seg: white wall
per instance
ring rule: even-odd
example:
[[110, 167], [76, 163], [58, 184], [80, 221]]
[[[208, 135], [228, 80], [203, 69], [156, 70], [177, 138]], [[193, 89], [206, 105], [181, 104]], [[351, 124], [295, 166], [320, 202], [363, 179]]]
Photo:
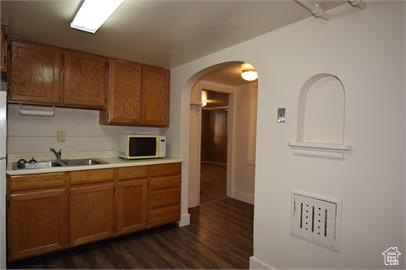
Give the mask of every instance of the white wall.
[[[99, 112], [94, 110], [84, 110], [76, 109], [56, 108], [56, 112], [55, 117], [21, 116], [18, 112], [18, 105], [8, 105], [8, 138], [7, 147], [8, 157], [14, 157], [31, 158], [30, 154], [35, 153], [37, 158], [53, 158], [49, 150], [50, 147], [58, 148], [62, 148], [64, 154], [83, 152], [92, 152], [96, 155], [117, 151], [118, 143], [118, 138], [120, 134], [140, 133], [159, 133], [159, 128], [128, 127], [112, 126], [105, 126], [99, 125]], [[66, 140], [62, 143], [58, 143], [56, 139], [56, 130], [65, 130]]]
[[[368, 3], [368, 9], [361, 10], [345, 5], [332, 10], [333, 18], [328, 22], [310, 18], [180, 66], [171, 70], [171, 125], [166, 134], [171, 144], [170, 153], [185, 159], [182, 174], [182, 213], [186, 216], [187, 210], [188, 172], [189, 96], [192, 83], [189, 79], [198, 72], [215, 64], [230, 61], [245, 61], [255, 66], [259, 73], [258, 114], [255, 193], [254, 247], [254, 263], [261, 262], [279, 268], [384, 268], [382, 251], [396, 245], [402, 253], [401, 262], [404, 267], [405, 241], [404, 130], [404, 116], [405, 94], [404, 81], [405, 71], [404, 22], [405, 10], [403, 2], [380, 1]], [[296, 138], [298, 96], [303, 83], [313, 75], [325, 72], [334, 74], [342, 80], [346, 93], [345, 131], [344, 142], [353, 145], [353, 150], [341, 160], [295, 156], [286, 143]], [[338, 253], [290, 235], [290, 192], [293, 188], [318, 194], [334, 196], [343, 200], [341, 245]], [[281, 126], [275, 123], [277, 107], [287, 107], [287, 122]]]
[[[257, 108], [251, 108], [251, 99], [250, 94], [251, 88], [250, 84], [236, 88], [236, 106], [234, 106], [236, 111], [236, 117], [234, 129], [234, 149], [233, 147], [234, 170], [233, 174], [234, 178], [232, 190], [232, 197], [246, 202], [253, 203], [254, 201], [255, 164], [249, 164], [249, 157], [250, 125], [250, 120], [251, 113], [256, 113], [256, 109]], [[251, 112], [253, 109], [255, 112]]]

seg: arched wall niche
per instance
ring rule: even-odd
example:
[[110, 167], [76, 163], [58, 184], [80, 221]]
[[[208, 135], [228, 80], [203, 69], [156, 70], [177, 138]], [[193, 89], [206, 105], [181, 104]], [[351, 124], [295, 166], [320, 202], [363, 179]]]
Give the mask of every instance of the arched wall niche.
[[303, 86], [299, 95], [298, 114], [297, 141], [302, 142], [326, 143], [337, 144], [344, 144], [345, 91], [343, 83], [337, 76], [326, 73], [315, 75], [308, 79]]
[[344, 144], [345, 114], [345, 90], [344, 85], [338, 77], [332, 74], [326, 73], [321, 73], [313, 76], [305, 82], [299, 94], [298, 109], [297, 137], [295, 142], [290, 142], [289, 146], [296, 147], [324, 150], [343, 151], [351, 150], [351, 146]]

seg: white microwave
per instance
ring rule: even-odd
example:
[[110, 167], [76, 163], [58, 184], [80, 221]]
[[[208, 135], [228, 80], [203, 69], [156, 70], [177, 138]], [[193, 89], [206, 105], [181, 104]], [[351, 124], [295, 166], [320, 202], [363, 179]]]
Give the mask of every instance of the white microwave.
[[126, 159], [134, 159], [157, 158], [164, 158], [166, 155], [166, 137], [157, 135], [124, 135], [120, 136], [119, 157]]

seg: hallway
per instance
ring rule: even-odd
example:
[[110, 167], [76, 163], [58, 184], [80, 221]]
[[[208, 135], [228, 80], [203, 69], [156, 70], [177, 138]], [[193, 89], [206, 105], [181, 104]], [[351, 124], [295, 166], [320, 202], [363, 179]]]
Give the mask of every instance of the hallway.
[[132, 268], [145, 269], [183, 269], [187, 268], [198, 269], [247, 269], [249, 265], [249, 258], [253, 253], [253, 206], [233, 199], [225, 199], [208, 202], [198, 207], [189, 209], [191, 216], [191, 225], [186, 227], [178, 228], [174, 225], [170, 225], [109, 240], [83, 246], [73, 249], [26, 260], [8, 265], [11, 268], [33, 268], [37, 269], [44, 268], [62, 269], [115, 268], [128, 269]]
[[227, 198], [226, 196], [227, 174], [227, 167], [225, 166], [205, 163], [201, 163], [201, 175], [200, 198], [200, 202], [203, 203], [214, 200], [223, 199]]

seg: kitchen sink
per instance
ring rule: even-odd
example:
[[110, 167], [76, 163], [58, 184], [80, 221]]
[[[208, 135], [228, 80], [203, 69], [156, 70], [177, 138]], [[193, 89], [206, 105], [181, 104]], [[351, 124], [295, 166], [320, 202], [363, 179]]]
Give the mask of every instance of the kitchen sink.
[[61, 160], [62, 163], [66, 166], [86, 166], [93, 165], [108, 164], [107, 162], [97, 159], [71, 159], [69, 160]]
[[97, 159], [66, 159], [62, 160], [51, 160], [47, 161], [31, 162], [33, 163], [28, 162], [22, 163], [18, 162], [13, 164], [13, 169], [17, 170], [24, 169], [39, 169], [56, 167], [75, 166], [88, 166], [93, 165], [108, 164], [107, 162]]
[[15, 168], [13, 169], [39, 169], [57, 167], [61, 167], [65, 165], [58, 161], [52, 160], [54, 161], [44, 161], [32, 163], [15, 163], [13, 167]]

